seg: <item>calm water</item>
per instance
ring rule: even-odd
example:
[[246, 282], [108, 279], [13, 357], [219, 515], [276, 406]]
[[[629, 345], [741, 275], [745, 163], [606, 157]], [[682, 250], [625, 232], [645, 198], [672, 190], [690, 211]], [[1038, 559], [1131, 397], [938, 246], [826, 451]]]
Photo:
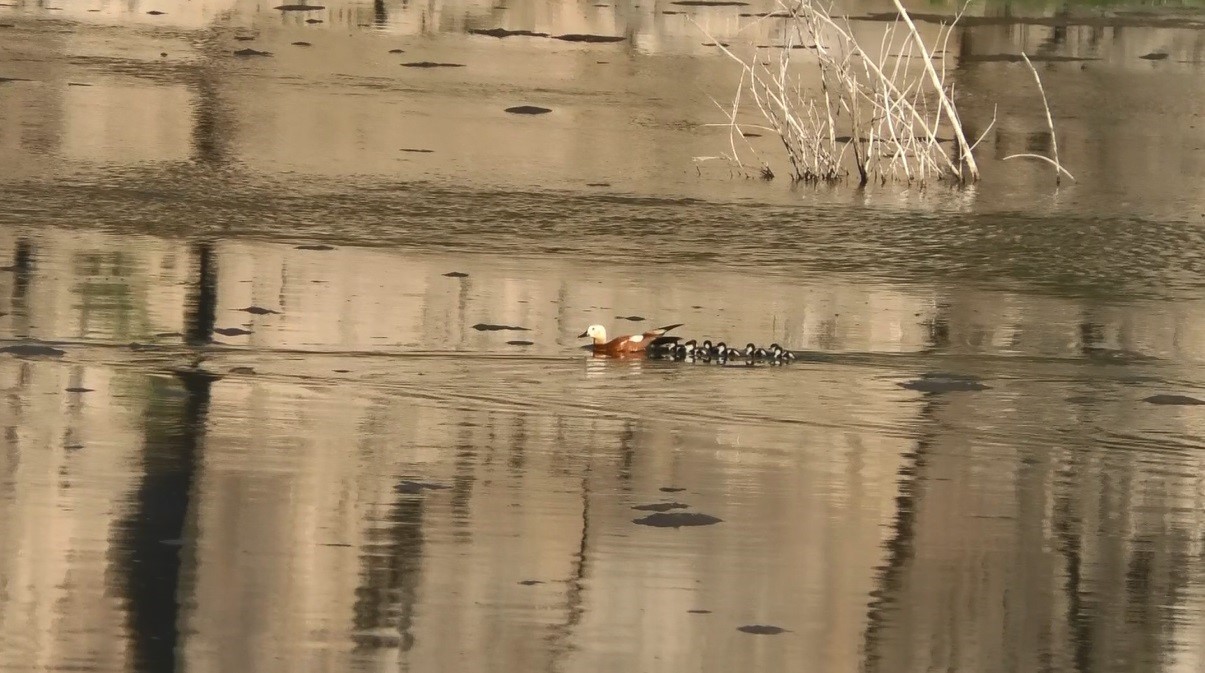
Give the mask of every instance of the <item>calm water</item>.
[[[1156, 394], [1205, 399], [1204, 11], [1188, 7], [974, 7], [975, 22], [955, 36], [956, 79], [973, 126], [998, 118], [980, 153], [986, 180], [974, 189], [815, 189], [733, 179], [723, 167], [691, 161], [725, 149], [710, 96], [728, 96], [735, 75], [689, 19], [721, 39], [775, 40], [774, 27], [738, 15], [764, 6], [691, 9], [660, 2], [329, 2], [323, 11], [294, 13], [243, 0], [18, 1], [0, 9], [0, 349], [50, 344], [62, 354], [0, 353], [0, 671], [228, 671], [1203, 671], [1205, 655], [1205, 406], [1151, 403]], [[620, 332], [681, 321], [683, 336], [789, 346], [802, 358], [787, 367], [592, 360], [574, 337], [593, 321]], [[1028, 71], [995, 57], [1020, 52], [1088, 60], [1039, 62], [1059, 128], [1059, 152], [1080, 182], [1055, 189], [1048, 167], [999, 160], [1016, 151], [1046, 151], [1050, 141]], [[491, 28], [626, 36], [624, 43], [594, 45], [466, 32]], [[652, 504], [721, 521], [681, 529], [641, 525]], [[522, 103], [554, 109], [533, 119], [501, 112]], [[411, 60], [464, 63], [454, 70], [401, 68]], [[891, 8], [877, 0], [850, 6], [857, 17]], [[858, 19], [855, 30], [876, 36], [883, 23]], [[927, 389], [935, 379], [969, 390]], [[236, 58], [248, 46], [272, 56]], [[479, 323], [525, 328], [482, 332]]]

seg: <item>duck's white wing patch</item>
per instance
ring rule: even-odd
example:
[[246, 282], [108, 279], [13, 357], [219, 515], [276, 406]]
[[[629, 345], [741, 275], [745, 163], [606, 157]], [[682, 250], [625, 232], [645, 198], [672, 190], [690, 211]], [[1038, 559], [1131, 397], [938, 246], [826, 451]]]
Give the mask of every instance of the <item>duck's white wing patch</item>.
[[638, 334], [629, 336], [628, 341], [632, 343], [640, 343], [644, 338], [644, 334]]

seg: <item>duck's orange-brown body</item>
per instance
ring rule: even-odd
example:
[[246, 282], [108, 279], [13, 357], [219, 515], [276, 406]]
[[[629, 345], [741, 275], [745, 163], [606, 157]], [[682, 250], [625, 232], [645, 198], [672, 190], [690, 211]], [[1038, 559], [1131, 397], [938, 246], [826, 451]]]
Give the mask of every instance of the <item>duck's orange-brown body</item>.
[[675, 342], [680, 337], [665, 337], [666, 332], [682, 325], [680, 323], [654, 329], [640, 334], [620, 336], [610, 340], [606, 340], [605, 331], [601, 326], [593, 326], [578, 338], [584, 338], [589, 337], [595, 339], [592, 348], [595, 355], [603, 355], [621, 357], [643, 354], [651, 347]]

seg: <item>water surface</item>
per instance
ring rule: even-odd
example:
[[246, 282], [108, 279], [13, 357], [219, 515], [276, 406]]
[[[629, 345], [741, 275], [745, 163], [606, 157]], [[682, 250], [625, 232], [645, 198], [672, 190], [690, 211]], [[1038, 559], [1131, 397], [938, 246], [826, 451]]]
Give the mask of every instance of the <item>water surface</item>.
[[[727, 95], [733, 76], [688, 19], [729, 40], [764, 7], [691, 9], [659, 4], [329, 3], [321, 12], [278, 12], [267, 2], [18, 3], [1, 12], [0, 83], [0, 347], [52, 345], [62, 356], [0, 354], [0, 666], [4, 671], [597, 670], [1070, 671], [1198, 671], [1205, 659], [1205, 529], [1201, 406], [1158, 404], [1172, 394], [1205, 401], [1202, 271], [1200, 12], [1193, 8], [1043, 8], [979, 7], [958, 40], [956, 79], [977, 124], [999, 115], [983, 151], [985, 180], [973, 189], [815, 189], [733, 179], [718, 165], [690, 160], [723, 149], [709, 95]], [[590, 359], [575, 336], [594, 321], [619, 331], [680, 322], [683, 337], [789, 346], [801, 358], [787, 367]], [[1095, 59], [1040, 63], [1059, 126], [1059, 150], [1080, 181], [1054, 189], [1048, 169], [999, 159], [1048, 146], [1027, 70], [986, 56], [1020, 52]], [[625, 36], [603, 45], [467, 33], [491, 28]], [[641, 525], [650, 504], [721, 521], [677, 528]], [[552, 107], [550, 115], [516, 117], [501, 110], [520, 103]], [[465, 63], [464, 69], [401, 68], [420, 60]], [[883, 12], [890, 4], [863, 3], [850, 14]], [[273, 56], [237, 58], [246, 46]]]

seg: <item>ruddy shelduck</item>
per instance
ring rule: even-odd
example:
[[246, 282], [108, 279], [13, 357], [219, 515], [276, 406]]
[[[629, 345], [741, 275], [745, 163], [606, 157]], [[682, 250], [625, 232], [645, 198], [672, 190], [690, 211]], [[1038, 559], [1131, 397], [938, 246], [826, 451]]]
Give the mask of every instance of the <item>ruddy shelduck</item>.
[[669, 331], [683, 324], [679, 323], [658, 328], [639, 334], [619, 336], [608, 341], [605, 327], [599, 324], [591, 325], [578, 338], [592, 338], [592, 349], [595, 355], [621, 356], [645, 353], [648, 349], [675, 343], [680, 337], [669, 337], [663, 336]]

